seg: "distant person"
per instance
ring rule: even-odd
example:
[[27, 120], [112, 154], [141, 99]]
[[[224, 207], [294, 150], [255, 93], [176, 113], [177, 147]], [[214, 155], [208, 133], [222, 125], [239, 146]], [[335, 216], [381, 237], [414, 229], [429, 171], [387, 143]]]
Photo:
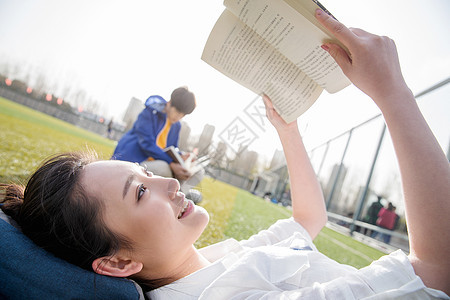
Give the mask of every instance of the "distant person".
[[[170, 100], [166, 101], [163, 97], [156, 95], [151, 96], [146, 100], [144, 110], [140, 113], [131, 130], [126, 133], [119, 141], [115, 149], [112, 159], [120, 160], [139, 163], [147, 168], [153, 174], [165, 177], [173, 177], [179, 180], [183, 183], [182, 188], [183, 192], [188, 193], [188, 190], [198, 184], [203, 177], [204, 171], [202, 170], [193, 176], [190, 172], [178, 163], [174, 162], [172, 158], [162, 150], [170, 146], [178, 147], [178, 143], [181, 125], [180, 121], [184, 116], [193, 112], [196, 106], [196, 102], [195, 95], [185, 87], [179, 87], [172, 92]], [[186, 159], [189, 154], [185, 154], [182, 158]]]
[[279, 203], [278, 202], [278, 200], [275, 196], [273, 197], [272, 197], [270, 201], [275, 204]]
[[254, 194], [255, 196], [258, 187], [260, 183], [260, 176], [257, 176], [254, 186], [252, 190], [252, 194]]
[[[383, 206], [381, 202], [382, 198], [381, 196], [377, 196], [377, 201], [372, 203], [368, 210], [366, 215], [363, 220], [365, 222], [370, 224], [375, 225], [378, 217], [378, 214], [380, 210]], [[364, 233], [365, 235], [368, 234], [370, 235], [372, 231], [366, 228], [364, 228]]]
[[[393, 206], [392, 211], [394, 214], [394, 223], [392, 229], [389, 229], [393, 231], [397, 229], [399, 220], [400, 218], [398, 214], [396, 214], [396, 208], [397, 207]], [[381, 239], [382, 239], [384, 243], [389, 244], [390, 244], [391, 239], [391, 235], [386, 233], [382, 233], [381, 235]]]
[[[376, 220], [376, 225], [384, 229], [393, 230], [396, 222], [397, 216], [395, 212], [395, 207], [390, 201], [387, 208], [382, 207], [379, 212], [378, 215], [377, 222]], [[385, 243], [389, 243], [390, 239], [390, 235], [384, 235], [386, 234], [382, 235], [383, 240]], [[374, 231], [373, 231], [371, 235], [372, 238], [375, 238], [378, 234], [380, 232]]]
[[112, 136], [112, 135], [113, 119], [111, 119], [107, 126], [107, 136], [110, 140]]
[[264, 200], [268, 202], [270, 202], [272, 197], [272, 193], [270, 192], [266, 192], [263, 197]]

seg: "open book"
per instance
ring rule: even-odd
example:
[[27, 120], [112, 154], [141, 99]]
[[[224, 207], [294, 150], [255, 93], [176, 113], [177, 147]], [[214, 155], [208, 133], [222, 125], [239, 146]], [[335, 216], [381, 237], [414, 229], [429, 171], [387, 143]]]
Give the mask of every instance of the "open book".
[[178, 163], [186, 169], [193, 175], [209, 164], [209, 160], [210, 160], [208, 156], [204, 156], [194, 160], [195, 155], [193, 153], [185, 160], [182, 158], [178, 151], [178, 149], [173, 146], [170, 146], [162, 150], [166, 153], [174, 160], [174, 162]]
[[267, 94], [272, 100], [274, 107], [284, 120], [289, 123], [297, 118], [303, 113], [317, 100], [323, 89], [330, 93], [335, 93], [351, 83], [331, 56], [320, 47], [323, 43], [331, 41], [338, 43], [332, 36], [315, 18], [315, 9], [320, 8], [328, 13], [317, 1], [311, 0], [225, 0], [224, 4], [226, 8], [219, 18], [211, 32], [202, 55], [202, 59], [219, 71], [257, 94]]

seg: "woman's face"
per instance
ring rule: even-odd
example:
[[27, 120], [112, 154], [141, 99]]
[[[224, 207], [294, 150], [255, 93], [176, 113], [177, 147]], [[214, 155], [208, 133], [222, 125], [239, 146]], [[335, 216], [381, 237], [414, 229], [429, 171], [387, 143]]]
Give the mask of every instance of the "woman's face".
[[103, 217], [107, 226], [115, 232], [123, 235], [133, 242], [133, 259], [143, 262], [145, 268], [147, 262], [157, 263], [167, 261], [175, 262], [177, 257], [181, 256], [192, 249], [192, 245], [202, 233], [208, 222], [209, 218], [207, 212], [201, 207], [194, 205], [192, 201], [188, 201], [179, 190], [179, 184], [176, 179], [159, 177], [146, 172], [142, 167], [132, 163], [120, 161], [99, 161], [88, 165], [83, 169], [82, 184], [88, 194], [96, 195], [96, 199], [101, 199], [105, 204], [105, 209]]

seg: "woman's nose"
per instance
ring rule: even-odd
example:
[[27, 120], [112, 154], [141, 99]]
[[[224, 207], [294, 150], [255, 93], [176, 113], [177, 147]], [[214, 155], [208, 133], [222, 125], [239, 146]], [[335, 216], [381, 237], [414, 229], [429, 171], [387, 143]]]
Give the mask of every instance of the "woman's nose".
[[179, 181], [173, 178], [168, 178], [167, 191], [169, 199], [172, 201], [175, 199], [176, 199], [177, 193], [179, 191], [180, 187]]

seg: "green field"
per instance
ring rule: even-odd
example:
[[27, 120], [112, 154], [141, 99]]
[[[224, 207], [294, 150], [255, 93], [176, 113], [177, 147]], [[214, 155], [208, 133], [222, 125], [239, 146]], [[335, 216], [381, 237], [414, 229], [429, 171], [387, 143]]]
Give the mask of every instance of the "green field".
[[87, 149], [95, 149], [101, 158], [109, 158], [114, 150], [115, 142], [42, 113], [0, 97], [0, 179], [3, 183], [6, 180], [25, 180], [31, 171], [35, 169], [43, 159], [55, 153], [69, 151]]
[[[197, 247], [202, 247], [231, 237], [239, 240], [248, 238], [255, 233], [270, 226], [277, 220], [290, 217], [291, 213], [288, 209], [263, 200], [262, 198], [255, 196], [248, 192], [237, 188], [222, 182], [216, 181], [210, 178], [206, 178], [200, 184], [198, 188], [203, 192], [204, 199], [200, 204], [207, 209], [210, 214], [210, 222], [207, 228], [196, 244]], [[359, 268], [369, 265], [372, 261], [377, 259], [384, 255], [384, 253], [342, 234], [325, 227], [316, 238], [314, 242], [319, 251], [341, 263], [348, 264], [353, 266]]]
[[[48, 156], [55, 153], [89, 148], [97, 151], [100, 157], [107, 159], [111, 156], [115, 146], [115, 142], [90, 132], [0, 97], [0, 182], [25, 182], [30, 173]], [[232, 237], [238, 240], [247, 238], [259, 231], [268, 227], [277, 220], [289, 217], [291, 213], [288, 209], [264, 201], [248, 192], [206, 177], [197, 188], [203, 193], [203, 201], [199, 204], [206, 208], [210, 215], [210, 222], [204, 233], [196, 243], [196, 247], [202, 247]], [[385, 254], [348, 237], [325, 227], [314, 242], [321, 252], [341, 263], [349, 264], [358, 268], [365, 266]]]

